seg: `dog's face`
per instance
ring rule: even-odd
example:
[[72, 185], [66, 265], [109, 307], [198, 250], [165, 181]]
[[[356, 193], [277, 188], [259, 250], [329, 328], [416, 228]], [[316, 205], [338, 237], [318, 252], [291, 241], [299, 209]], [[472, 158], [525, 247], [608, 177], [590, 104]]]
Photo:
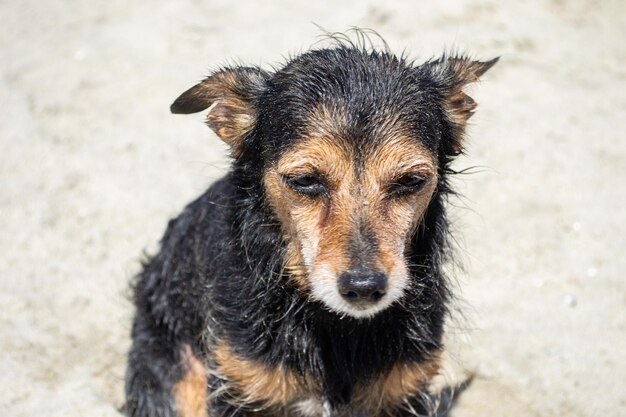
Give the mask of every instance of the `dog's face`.
[[311, 295], [335, 311], [357, 317], [371, 316], [401, 297], [409, 281], [409, 273], [404, 255], [410, 239], [426, 209], [437, 184], [437, 162], [433, 154], [415, 139], [398, 134], [383, 138], [363, 148], [339, 135], [316, 133], [286, 151], [266, 173], [264, 182], [268, 197], [284, 228], [289, 244], [290, 257], [287, 266], [294, 270], [295, 282], [305, 290], [310, 289]]
[[412, 284], [411, 266], [406, 258], [412, 241], [417, 238], [420, 225], [443, 174], [441, 163], [460, 151], [463, 129], [475, 106], [474, 101], [461, 90], [465, 85], [478, 79], [495, 61], [484, 63], [461, 58], [445, 58], [416, 67], [386, 53], [375, 53], [349, 48], [340, 48], [312, 52], [297, 58], [273, 75], [249, 67], [221, 71], [184, 93], [172, 106], [173, 112], [188, 113], [211, 107], [206, 121], [222, 139], [231, 145], [235, 158], [249, 158], [253, 147], [257, 158], [262, 158], [262, 172], [259, 176], [268, 206], [280, 223], [286, 250], [285, 267], [297, 287], [335, 312], [359, 318], [370, 317], [402, 298], [406, 288]]

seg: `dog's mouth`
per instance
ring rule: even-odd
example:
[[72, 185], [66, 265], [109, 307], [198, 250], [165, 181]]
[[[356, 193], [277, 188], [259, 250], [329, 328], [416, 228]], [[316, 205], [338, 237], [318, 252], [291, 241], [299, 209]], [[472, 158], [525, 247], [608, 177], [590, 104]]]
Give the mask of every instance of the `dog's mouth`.
[[402, 297], [406, 283], [406, 277], [401, 273], [394, 271], [389, 275], [381, 271], [366, 269], [352, 269], [339, 274], [338, 279], [336, 274], [330, 272], [329, 267], [323, 266], [314, 270], [310, 275], [311, 297], [321, 302], [330, 310], [340, 315], [345, 315], [357, 318], [370, 318], [389, 307], [393, 303]]

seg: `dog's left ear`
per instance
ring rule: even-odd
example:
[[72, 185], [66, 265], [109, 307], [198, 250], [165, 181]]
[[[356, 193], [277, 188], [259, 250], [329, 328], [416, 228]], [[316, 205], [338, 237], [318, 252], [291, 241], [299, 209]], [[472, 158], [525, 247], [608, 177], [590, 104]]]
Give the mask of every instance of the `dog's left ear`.
[[468, 119], [472, 116], [477, 105], [475, 101], [463, 91], [466, 86], [479, 80], [481, 76], [498, 62], [499, 57], [488, 61], [478, 61], [462, 56], [445, 56], [439, 59], [425, 64], [434, 80], [441, 90], [444, 101], [444, 109], [452, 130], [451, 143], [445, 144], [446, 153], [457, 156], [462, 150], [463, 136]]
[[257, 114], [257, 101], [265, 87], [268, 74], [260, 69], [252, 67], [238, 67], [223, 69], [214, 73], [203, 81], [181, 94], [170, 107], [171, 113], [182, 114], [194, 113], [209, 109], [206, 121], [207, 125], [226, 143], [230, 146], [234, 156], [239, 155], [245, 134], [251, 130], [255, 123]]

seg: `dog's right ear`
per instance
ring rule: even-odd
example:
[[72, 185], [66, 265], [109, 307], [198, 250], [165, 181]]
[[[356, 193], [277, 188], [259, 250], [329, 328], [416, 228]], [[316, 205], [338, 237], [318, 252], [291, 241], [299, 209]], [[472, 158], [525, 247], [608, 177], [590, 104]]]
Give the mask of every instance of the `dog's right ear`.
[[194, 113], [209, 109], [206, 121], [207, 125], [226, 143], [230, 146], [234, 155], [239, 154], [243, 138], [248, 131], [253, 127], [257, 116], [256, 102], [265, 87], [268, 77], [267, 73], [258, 68], [244, 67], [222, 69], [216, 72], [198, 84], [181, 94], [170, 107], [171, 113], [182, 114]]
[[499, 58], [486, 61], [477, 61], [463, 55], [450, 56], [445, 55], [439, 59], [427, 63], [422, 66], [429, 71], [434, 81], [438, 84], [444, 100], [443, 104], [452, 130], [452, 141], [446, 144], [445, 152], [453, 156], [461, 153], [463, 146], [463, 136], [468, 120], [473, 114], [477, 104], [464, 90], [468, 85], [478, 81], [480, 77], [498, 62]]

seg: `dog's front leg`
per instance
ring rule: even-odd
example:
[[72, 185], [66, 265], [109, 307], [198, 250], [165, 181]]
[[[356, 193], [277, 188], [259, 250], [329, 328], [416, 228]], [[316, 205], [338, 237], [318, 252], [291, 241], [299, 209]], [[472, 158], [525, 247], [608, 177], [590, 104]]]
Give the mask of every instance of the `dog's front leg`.
[[459, 384], [445, 387], [437, 395], [427, 391], [423, 391], [417, 395], [407, 400], [401, 410], [393, 416], [400, 417], [413, 417], [417, 416], [424, 417], [448, 417], [451, 410], [454, 406], [461, 393], [468, 387], [471, 382], [471, 378]]
[[193, 353], [189, 345], [171, 340], [165, 337], [166, 332], [159, 328], [158, 324], [142, 311], [137, 311], [133, 330], [133, 344], [130, 352], [126, 382], [126, 399], [125, 412], [130, 417], [208, 417], [206, 394], [207, 387], [205, 366], [201, 359]]

